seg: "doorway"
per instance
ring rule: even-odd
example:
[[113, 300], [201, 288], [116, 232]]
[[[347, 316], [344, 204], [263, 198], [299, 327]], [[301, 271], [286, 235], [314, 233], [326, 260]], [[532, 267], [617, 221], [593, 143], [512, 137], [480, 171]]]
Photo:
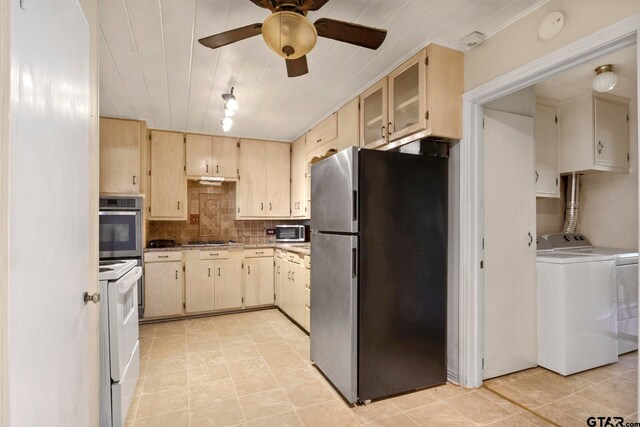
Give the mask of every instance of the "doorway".
[[461, 197], [460, 228], [461, 238], [460, 263], [460, 380], [463, 385], [477, 387], [482, 384], [485, 335], [485, 292], [487, 276], [484, 267], [486, 253], [483, 240], [485, 233], [485, 205], [486, 197], [484, 185], [485, 171], [484, 156], [486, 148], [483, 136], [482, 122], [485, 104], [533, 85], [561, 72], [622, 48], [636, 45], [640, 16], [636, 16], [576, 42], [466, 93], [464, 98], [465, 138], [460, 146], [461, 154]]

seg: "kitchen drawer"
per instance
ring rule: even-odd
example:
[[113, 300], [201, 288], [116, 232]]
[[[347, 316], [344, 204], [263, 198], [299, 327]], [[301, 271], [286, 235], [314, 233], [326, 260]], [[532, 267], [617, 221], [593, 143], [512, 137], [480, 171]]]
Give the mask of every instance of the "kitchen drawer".
[[159, 251], [157, 252], [148, 252], [144, 254], [144, 262], [157, 262], [178, 261], [182, 261], [182, 251]]
[[246, 258], [257, 257], [269, 257], [274, 255], [274, 249], [272, 248], [261, 248], [257, 249], [245, 249], [244, 253], [244, 257]]
[[310, 269], [310, 257], [309, 255], [305, 255], [304, 258], [304, 262], [305, 268]]
[[286, 255], [287, 262], [288, 261], [297, 264], [301, 264], [301, 259], [299, 254], [291, 252], [287, 252]]
[[221, 259], [225, 259], [228, 258], [228, 251], [224, 250], [201, 250], [199, 254], [201, 260]]
[[306, 287], [305, 292], [305, 305], [308, 307], [310, 307], [310, 288], [308, 287]]
[[306, 142], [308, 152], [322, 146], [327, 143], [336, 139], [338, 135], [337, 122], [337, 114], [334, 113], [322, 122], [308, 132]]

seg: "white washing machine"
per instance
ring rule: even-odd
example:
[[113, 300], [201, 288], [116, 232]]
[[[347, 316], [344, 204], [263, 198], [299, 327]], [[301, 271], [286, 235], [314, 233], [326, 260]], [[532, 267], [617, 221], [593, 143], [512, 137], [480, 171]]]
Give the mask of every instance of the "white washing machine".
[[584, 235], [576, 234], [556, 233], [542, 236], [555, 251], [585, 254], [608, 255], [613, 256], [615, 260], [615, 287], [617, 291], [617, 314], [618, 352], [622, 354], [633, 351], [638, 350], [638, 252], [626, 249], [599, 247], [593, 247], [590, 242]]
[[537, 312], [538, 364], [562, 375], [569, 375], [618, 361], [618, 344], [616, 319], [617, 297], [614, 285], [615, 260], [613, 256], [575, 253], [565, 253], [554, 251], [539, 251], [537, 255]]

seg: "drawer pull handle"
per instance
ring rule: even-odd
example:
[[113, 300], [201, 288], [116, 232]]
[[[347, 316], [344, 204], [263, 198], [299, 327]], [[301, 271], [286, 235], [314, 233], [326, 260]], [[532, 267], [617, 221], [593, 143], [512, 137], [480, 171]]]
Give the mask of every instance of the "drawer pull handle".
[[208, 268], [208, 277], [211, 277], [211, 270], [212, 269]]
[[211, 253], [208, 255], [213, 256], [217, 256], [220, 254], [216, 253]]
[[175, 270], [175, 278], [177, 281], [178, 277], [178, 272], [179, 271]]
[[164, 255], [162, 256], [158, 256], [158, 258], [169, 258], [169, 256], [168, 255]]
[[258, 252], [254, 252], [257, 254], [264, 254], [264, 251], [256, 251]]
[[222, 276], [221, 275], [221, 270], [222, 269], [218, 268], [218, 277]]

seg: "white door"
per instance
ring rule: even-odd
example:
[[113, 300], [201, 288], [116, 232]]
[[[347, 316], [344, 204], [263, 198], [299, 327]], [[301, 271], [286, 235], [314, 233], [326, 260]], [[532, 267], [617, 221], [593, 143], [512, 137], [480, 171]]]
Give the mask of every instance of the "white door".
[[528, 368], [536, 365], [535, 270], [535, 233], [536, 227], [534, 153], [534, 120], [530, 117], [488, 110], [484, 110], [485, 230], [484, 273], [484, 379], [490, 378]]
[[9, 194], [9, 259], [8, 342], [7, 349], [9, 426], [90, 426], [90, 408], [99, 390], [90, 388], [90, 380], [96, 376], [89, 354], [97, 356], [97, 340], [91, 340], [96, 347], [89, 349], [89, 310], [98, 310], [97, 304], [84, 305], [83, 294], [87, 289], [97, 287], [97, 272], [90, 270], [89, 259], [98, 256], [97, 248], [89, 247], [90, 224], [97, 219], [97, 212], [90, 211], [89, 170], [90, 118], [90, 35], [87, 22], [76, 0], [25, 1], [23, 8], [13, 0], [10, 9], [10, 59], [11, 77], [8, 138], [10, 150]]

